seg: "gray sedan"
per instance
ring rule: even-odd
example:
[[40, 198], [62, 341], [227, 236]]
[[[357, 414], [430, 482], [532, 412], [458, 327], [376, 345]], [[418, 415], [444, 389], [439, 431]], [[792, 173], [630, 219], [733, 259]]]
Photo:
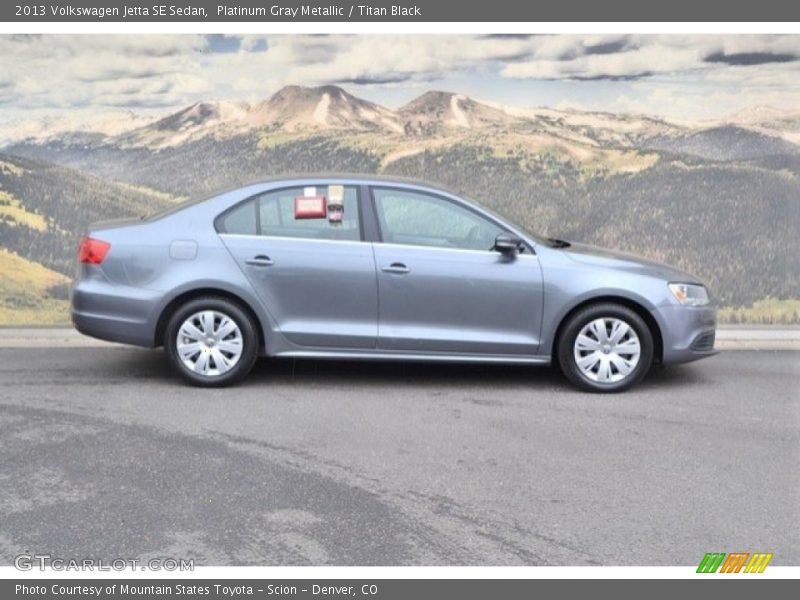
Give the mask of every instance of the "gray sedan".
[[714, 354], [715, 310], [701, 281], [674, 268], [603, 249], [536, 236], [447, 191], [403, 180], [317, 176], [267, 181], [180, 206], [145, 219], [93, 224], [79, 247], [79, 273], [72, 293], [72, 319], [78, 331], [103, 339], [149, 347], [163, 346], [176, 371], [192, 384], [217, 387], [242, 380], [259, 356], [307, 358], [556, 364], [572, 383], [588, 391], [619, 392], [641, 380], [653, 364], [686, 362]]

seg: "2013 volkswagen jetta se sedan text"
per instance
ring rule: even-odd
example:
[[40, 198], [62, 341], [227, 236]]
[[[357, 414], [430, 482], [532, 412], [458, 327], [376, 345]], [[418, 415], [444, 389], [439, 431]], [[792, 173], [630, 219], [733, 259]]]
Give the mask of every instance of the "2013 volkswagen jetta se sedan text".
[[79, 246], [79, 273], [72, 292], [72, 320], [79, 331], [98, 338], [149, 347], [162, 346], [179, 373], [192, 384], [217, 387], [241, 380], [260, 356], [304, 358], [378, 359], [536, 364], [556, 364], [571, 382], [586, 391], [619, 392], [641, 380], [654, 363], [682, 363], [714, 354], [715, 310], [701, 281], [677, 269], [606, 250], [532, 235], [448, 191], [406, 181], [363, 177], [309, 177], [266, 181], [178, 207], [150, 218], [94, 224]]

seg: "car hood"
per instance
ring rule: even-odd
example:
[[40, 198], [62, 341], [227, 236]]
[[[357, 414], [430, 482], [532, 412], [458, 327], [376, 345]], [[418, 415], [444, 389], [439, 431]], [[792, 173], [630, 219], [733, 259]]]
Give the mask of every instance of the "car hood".
[[694, 276], [686, 272], [668, 265], [645, 259], [634, 255], [585, 244], [571, 243], [569, 247], [563, 249], [562, 252], [572, 260], [581, 264], [620, 269], [660, 278], [669, 281], [689, 283], [702, 283]]

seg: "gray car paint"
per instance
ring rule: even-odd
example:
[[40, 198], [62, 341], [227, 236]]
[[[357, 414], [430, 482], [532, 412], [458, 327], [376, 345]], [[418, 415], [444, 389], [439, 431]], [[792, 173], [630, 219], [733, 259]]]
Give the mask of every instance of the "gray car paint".
[[[302, 346], [358, 348], [375, 348], [378, 330], [378, 297], [375, 279], [375, 264], [371, 243], [224, 234], [221, 237], [262, 302], [264, 307], [280, 326], [281, 335], [290, 342]], [[266, 256], [274, 264], [261, 266], [246, 263], [256, 256]]]
[[[693, 351], [690, 346], [698, 335], [715, 329], [715, 307], [680, 306], [668, 289], [667, 282], [700, 283], [696, 278], [674, 268], [612, 251], [576, 244], [566, 248], [552, 248], [476, 205], [444, 190], [402, 180], [334, 176], [279, 179], [257, 183], [179, 208], [157, 218], [97, 223], [87, 233], [112, 245], [102, 265], [80, 264], [72, 295], [72, 318], [77, 330], [95, 337], [148, 347], [160, 346], [164, 314], [187, 294], [213, 290], [237, 297], [251, 309], [263, 332], [262, 355], [550, 363], [559, 326], [575, 307], [596, 299], [613, 299], [635, 305], [658, 327], [664, 363], [688, 362], [714, 353]], [[381, 185], [432, 193], [464, 205], [525, 240], [527, 250], [513, 258], [498, 253], [385, 244], [379, 241], [352, 242], [219, 234], [213, 225], [217, 215], [255, 195], [281, 188], [334, 183], [362, 186]], [[270, 266], [249, 266], [246, 261], [264, 253], [275, 263]], [[410, 271], [404, 274], [386, 273], [381, 268], [401, 261]]]
[[[380, 303], [378, 348], [394, 351], [499, 354], [523, 355], [535, 354], [539, 344], [542, 309], [542, 274], [537, 256], [529, 253], [510, 258], [497, 252], [447, 249], [389, 244], [374, 244]], [[394, 264], [401, 264], [408, 268], [408, 273], [398, 274], [381, 270]]]

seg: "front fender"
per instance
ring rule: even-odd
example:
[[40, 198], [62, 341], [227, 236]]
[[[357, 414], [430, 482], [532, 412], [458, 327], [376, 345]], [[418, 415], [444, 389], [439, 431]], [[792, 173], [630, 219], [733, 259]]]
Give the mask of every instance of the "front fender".
[[[618, 301], [639, 307], [655, 318], [655, 311], [659, 307], [670, 303], [666, 282], [659, 278], [646, 273], [582, 264], [569, 259], [557, 250], [540, 252], [544, 282], [544, 304], [542, 324], [542, 342], [538, 354], [545, 355], [552, 354], [560, 326], [575, 309], [593, 302]], [[656, 319], [659, 328], [664, 324]]]

